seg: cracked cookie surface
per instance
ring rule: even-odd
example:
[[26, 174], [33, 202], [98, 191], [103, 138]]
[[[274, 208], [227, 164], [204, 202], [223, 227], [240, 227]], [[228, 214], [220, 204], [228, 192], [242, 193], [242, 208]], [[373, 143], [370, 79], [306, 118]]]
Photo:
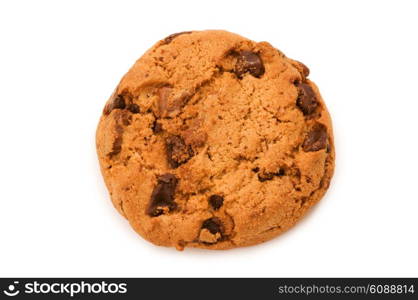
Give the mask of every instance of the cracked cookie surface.
[[273, 238], [291, 227], [316, 203], [321, 199], [328, 187], [333, 173], [335, 156], [330, 116], [315, 84], [308, 79], [309, 69], [300, 62], [290, 59], [266, 42], [257, 43], [235, 34], [224, 31], [194, 31], [174, 34], [158, 42], [140, 58], [123, 78], [106, 104], [97, 129], [96, 141], [101, 170], [114, 205], [140, 235], [155, 244], [163, 246], [173, 246], [180, 250], [187, 246], [214, 249], [225, 249], [257, 244]]

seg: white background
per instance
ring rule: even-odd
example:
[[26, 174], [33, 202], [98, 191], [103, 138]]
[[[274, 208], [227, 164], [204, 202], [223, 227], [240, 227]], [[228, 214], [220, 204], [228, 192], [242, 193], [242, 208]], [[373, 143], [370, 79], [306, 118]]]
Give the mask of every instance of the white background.
[[[187, 1], [1, 1], [0, 9], [0, 276], [418, 276], [418, 195], [418, 99], [417, 76], [418, 72], [417, 15], [418, 7], [414, 1]], [[259, 246], [225, 251], [187, 249], [183, 252], [154, 246], [136, 235], [125, 220], [113, 208], [101, 177], [95, 152], [95, 130], [103, 105], [122, 76], [140, 55], [158, 40], [174, 32], [200, 29], [226, 29], [257, 41], [268, 41], [288, 55], [307, 64], [311, 70], [310, 78], [317, 83], [332, 115], [336, 139], [337, 161], [336, 173], [327, 195], [301, 223], [280, 237]]]

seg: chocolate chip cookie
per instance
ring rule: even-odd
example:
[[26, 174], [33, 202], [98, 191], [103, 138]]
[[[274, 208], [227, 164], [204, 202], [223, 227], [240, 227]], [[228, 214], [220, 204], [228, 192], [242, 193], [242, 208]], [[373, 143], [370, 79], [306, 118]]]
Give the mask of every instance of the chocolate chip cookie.
[[224, 31], [194, 31], [174, 34], [158, 42], [140, 58], [122, 79], [105, 106], [98, 126], [96, 140], [101, 170], [115, 207], [141, 236], [157, 245], [175, 247], [181, 251], [185, 246], [212, 249], [225, 249], [257, 244], [271, 239], [293, 226], [324, 194], [328, 187], [333, 173], [335, 156], [331, 120], [317, 87], [308, 77], [309, 69], [303, 64], [289, 58], [266, 42], [257, 43], [235, 34]]

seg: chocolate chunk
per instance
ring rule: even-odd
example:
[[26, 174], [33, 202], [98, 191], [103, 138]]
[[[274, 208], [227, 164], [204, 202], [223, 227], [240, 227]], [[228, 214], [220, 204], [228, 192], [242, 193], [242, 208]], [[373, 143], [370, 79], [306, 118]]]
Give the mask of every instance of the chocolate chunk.
[[214, 217], [204, 221], [202, 225], [202, 229], [207, 229], [212, 234], [221, 233], [222, 231], [222, 227], [221, 223], [219, 219], [215, 217]]
[[157, 122], [159, 121], [154, 121], [152, 131], [153, 129], [153, 132], [157, 134], [162, 132], [163, 131], [163, 127], [162, 127], [161, 123]]
[[157, 93], [158, 97], [157, 105], [158, 107], [158, 116], [162, 116], [166, 115], [168, 109], [169, 103], [169, 99], [172, 91], [172, 87], [167, 85], [168, 86], [163, 86], [159, 88]]
[[209, 203], [212, 207], [214, 210], [218, 210], [223, 204], [224, 198], [222, 196], [214, 194], [209, 197]]
[[252, 76], [256, 77], [260, 77], [264, 74], [265, 70], [263, 63], [259, 55], [256, 53], [249, 51], [240, 51], [239, 53], [238, 51], [238, 56], [234, 71], [234, 72], [240, 79], [245, 74], [243, 73], [249, 72]]
[[108, 114], [114, 109], [124, 109], [125, 107], [125, 101], [122, 95], [117, 95], [108, 103], [106, 105], [103, 111], [103, 113], [107, 115]]
[[189, 91], [183, 91], [179, 96], [171, 98], [171, 101], [168, 103], [167, 108], [167, 113], [175, 112], [180, 110], [190, 101], [193, 96], [193, 93]]
[[256, 167], [251, 170], [256, 173], [259, 172], [260, 169], [258, 168], [260, 167]]
[[296, 85], [298, 89], [298, 97], [296, 103], [299, 108], [303, 113], [305, 115], [309, 115], [313, 113], [318, 105], [318, 102], [315, 94], [313, 90], [308, 84], [304, 83], [299, 83]]
[[107, 154], [109, 158], [111, 158], [116, 155], [120, 153], [122, 149], [123, 137], [125, 126], [129, 126], [130, 125], [132, 120], [132, 116], [125, 110], [119, 110], [115, 112], [113, 116], [115, 121], [114, 134], [115, 132], [115, 138], [112, 145], [112, 151]]
[[331, 151], [331, 145], [328, 143], [326, 147], [326, 153], [330, 153]]
[[178, 180], [173, 174], [167, 173], [166, 174], [159, 176], [157, 180], [157, 184], [152, 192], [150, 201], [149, 205], [147, 209], [147, 214], [154, 217], [158, 216], [164, 213], [164, 207], [168, 208], [169, 212], [173, 210], [178, 206], [174, 201], [174, 195]]
[[303, 143], [302, 147], [305, 152], [311, 152], [320, 150], [326, 148], [328, 136], [327, 134], [327, 130], [326, 126], [320, 123], [316, 123], [309, 132], [306, 137]]
[[264, 182], [270, 180], [272, 180], [274, 177], [274, 173], [266, 173], [264, 174], [258, 174], [258, 178], [260, 182]]
[[192, 150], [190, 146], [186, 145], [184, 141], [180, 136], [172, 135], [173, 136], [169, 136], [166, 140], [166, 150], [168, 162], [171, 168], [176, 168], [180, 165], [186, 162], [190, 159], [193, 154]]
[[189, 34], [193, 32], [191, 31], [186, 31], [182, 32], [176, 33], [170, 35], [163, 40], [163, 44], [168, 44], [172, 42], [172, 40], [173, 40], [180, 35], [187, 34]]
[[260, 182], [265, 182], [263, 181], [271, 180], [276, 176], [280, 177], [285, 175], [285, 169], [280, 167], [276, 173], [271, 173], [258, 174], [258, 178]]
[[123, 139], [122, 134], [121, 134], [117, 136], [116, 137], [113, 143], [112, 147], [112, 151], [109, 153], [108, 154], [109, 158], [111, 158], [116, 155], [120, 153], [121, 152]]
[[140, 109], [138, 105], [134, 103], [130, 104], [127, 107], [127, 108], [131, 113], [136, 114], [140, 112]]
[[124, 109], [125, 107], [125, 101], [122, 95], [117, 95], [119, 96], [115, 97], [112, 103], [112, 109]]

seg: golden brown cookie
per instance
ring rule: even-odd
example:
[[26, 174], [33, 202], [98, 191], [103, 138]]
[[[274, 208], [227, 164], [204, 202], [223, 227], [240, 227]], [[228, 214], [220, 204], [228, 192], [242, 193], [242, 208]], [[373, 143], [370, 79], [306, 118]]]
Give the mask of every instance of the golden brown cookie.
[[324, 194], [330, 183], [334, 167], [334, 148], [330, 116], [315, 84], [308, 79], [309, 69], [301, 63], [289, 58], [266, 42], [257, 43], [226, 31], [197, 31], [174, 34], [158, 42], [140, 58], [123, 78], [106, 104], [97, 129], [97, 150], [103, 176], [115, 207], [141, 236], [157, 245], [173, 246], [180, 250], [187, 246], [214, 249], [225, 249], [257, 244], [271, 239], [294, 225]]

